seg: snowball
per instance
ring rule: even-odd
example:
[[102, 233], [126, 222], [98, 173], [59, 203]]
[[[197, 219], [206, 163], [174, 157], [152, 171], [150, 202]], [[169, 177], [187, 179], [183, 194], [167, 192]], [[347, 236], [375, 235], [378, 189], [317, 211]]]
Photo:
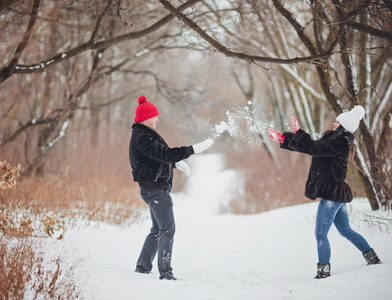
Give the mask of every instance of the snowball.
[[219, 125], [215, 125], [215, 130], [218, 134], [222, 133], [227, 130], [228, 126], [228, 124], [226, 122], [222, 121], [221, 122]]

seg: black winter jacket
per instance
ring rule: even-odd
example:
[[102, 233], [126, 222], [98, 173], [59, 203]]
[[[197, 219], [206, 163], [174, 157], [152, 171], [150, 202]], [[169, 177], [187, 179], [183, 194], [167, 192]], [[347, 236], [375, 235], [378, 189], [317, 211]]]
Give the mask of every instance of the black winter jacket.
[[135, 182], [138, 182], [141, 187], [154, 188], [162, 188], [171, 189], [174, 164], [179, 161], [187, 158], [194, 153], [192, 146], [184, 147], [169, 148], [167, 144], [161, 136], [155, 131], [146, 126], [136, 122], [132, 127], [132, 134], [129, 147], [129, 156], [132, 169], [133, 178]]
[[348, 158], [350, 153], [351, 146], [354, 140], [353, 134], [347, 131], [341, 126], [335, 131], [326, 131], [319, 140], [315, 141], [307, 133], [300, 129], [295, 133], [284, 133], [285, 137], [287, 134], [288, 140], [281, 144], [282, 148], [307, 154], [312, 156], [312, 161], [308, 177], [305, 188], [305, 196], [310, 199], [314, 200], [319, 197], [328, 200], [346, 203], [351, 202], [353, 198], [351, 190], [349, 186], [345, 181], [347, 173]]

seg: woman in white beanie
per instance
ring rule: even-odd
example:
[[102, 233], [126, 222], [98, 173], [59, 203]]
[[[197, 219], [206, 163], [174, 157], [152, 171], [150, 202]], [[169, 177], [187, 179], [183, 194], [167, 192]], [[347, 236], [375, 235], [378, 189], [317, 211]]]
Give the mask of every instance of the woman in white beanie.
[[353, 133], [358, 129], [360, 120], [364, 117], [365, 111], [362, 106], [355, 106], [351, 111], [340, 114], [333, 125], [333, 130], [326, 131], [319, 140], [313, 140], [307, 133], [300, 129], [296, 133], [290, 132], [283, 132], [284, 140], [280, 145], [281, 148], [293, 151], [304, 153], [312, 156], [312, 161], [305, 190], [305, 196], [312, 200], [320, 198], [316, 220], [316, 227], [315, 232], [317, 243], [318, 255], [317, 274], [315, 278], [325, 278], [330, 276], [330, 258], [331, 254], [330, 245], [327, 236], [333, 222], [341, 235], [345, 237], [361, 251], [368, 264], [379, 264], [381, 262], [376, 253], [362, 236], [351, 229], [347, 213], [346, 203], [351, 202], [353, 198], [350, 187], [345, 181], [347, 173], [348, 158], [354, 139]]
[[365, 111], [363, 107], [359, 105], [356, 105], [352, 110], [348, 112], [342, 113], [336, 118], [336, 121], [341, 124], [344, 128], [345, 129], [351, 133], [353, 133], [358, 129], [360, 120], [364, 117], [365, 113]]

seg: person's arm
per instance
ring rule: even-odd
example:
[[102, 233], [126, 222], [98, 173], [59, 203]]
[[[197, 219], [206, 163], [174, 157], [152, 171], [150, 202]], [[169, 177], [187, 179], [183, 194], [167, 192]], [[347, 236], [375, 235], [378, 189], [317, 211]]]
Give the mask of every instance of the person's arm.
[[288, 148], [292, 150], [310, 155], [314, 157], [332, 157], [345, 154], [350, 147], [351, 146], [349, 138], [347, 136], [343, 135], [333, 139], [320, 141], [320, 140], [315, 141], [310, 137], [311, 136], [300, 128], [294, 136], [293, 136], [288, 144]]
[[168, 163], [175, 163], [183, 159], [187, 158], [194, 153], [192, 146], [188, 146], [178, 147], [171, 148], [162, 143], [157, 139], [150, 135], [151, 134], [141, 134], [137, 139], [135, 144], [138, 150], [145, 155], [150, 158], [161, 162]]
[[208, 149], [213, 143], [213, 139], [208, 139], [195, 145], [178, 147], [171, 148], [160, 142], [149, 134], [143, 134], [138, 137], [136, 143], [137, 147], [140, 152], [149, 157], [155, 160], [160, 161], [166, 163], [175, 163], [182, 160], [187, 158], [191, 155], [197, 153], [201, 153]]

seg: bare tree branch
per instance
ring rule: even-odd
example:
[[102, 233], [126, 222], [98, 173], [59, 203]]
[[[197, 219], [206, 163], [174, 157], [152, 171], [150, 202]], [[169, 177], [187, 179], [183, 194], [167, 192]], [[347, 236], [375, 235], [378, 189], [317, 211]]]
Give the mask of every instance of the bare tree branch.
[[0, 83], [2, 82], [13, 74], [17, 65], [18, 62], [26, 46], [32, 32], [32, 29], [36, 21], [39, 7], [40, 3], [40, 0], [34, 0], [32, 11], [29, 23], [27, 28], [16, 50], [12, 59], [8, 66], [0, 70]]
[[120, 19], [122, 23], [123, 23], [125, 27], [131, 27], [135, 26], [134, 24], [130, 24], [127, 22], [126, 22], [121, 13], [122, 8], [121, 7], [121, 1], [123, 0], [116, 0], [118, 1], [117, 6], [117, 15]]
[[209, 35], [201, 28], [198, 25], [183, 14], [177, 9], [168, 1], [164, 0], [159, 0], [165, 8], [166, 8], [174, 15], [202, 37], [206, 41], [214, 48], [219, 52], [223, 53], [228, 57], [232, 57], [240, 59], [245, 60], [251, 63], [258, 62], [274, 63], [285, 64], [294, 64], [303, 62], [312, 63], [320, 59], [329, 57], [332, 54], [328, 53], [322, 53], [320, 54], [314, 53], [314, 55], [306, 57], [299, 57], [288, 59], [275, 58], [259, 56], [249, 55], [244, 53], [232, 51], [227, 48]]
[[92, 34], [90, 38], [90, 41], [92, 41], [96, 38], [101, 22], [103, 18], [107, 12], [112, 3], [112, 0], [110, 0], [107, 5], [103, 12], [99, 15], [94, 29]]
[[1, 1], [0, 2], [0, 12], [11, 5], [15, 3], [21, 1], [19, 0], [3, 0]]
[[380, 30], [376, 28], [374, 28], [368, 25], [357, 23], [359, 22], [351, 21], [347, 21], [347, 24], [352, 27], [352, 28], [357, 30], [371, 35], [377, 37], [387, 40], [392, 41], [392, 33], [387, 31]]
[[[58, 53], [55, 55], [35, 63], [26, 65], [17, 65], [11, 72], [7, 72], [7, 67], [0, 70], [0, 84], [1, 84], [7, 79], [14, 74], [29, 74], [38, 72], [42, 72], [50, 65], [59, 63], [70, 58], [89, 50], [108, 48], [109, 47], [128, 40], [137, 39], [156, 31], [165, 25], [175, 17], [173, 14], [169, 14], [149, 27], [139, 31], [131, 32], [101, 41], [94, 41], [94, 32], [90, 40], [64, 52]], [[179, 6], [178, 11], [182, 11], [202, 0], [191, 0]], [[95, 28], [96, 30], [99, 25], [97, 21]], [[8, 76], [1, 76], [2, 74], [6, 74]]]
[[[332, 91], [331, 86], [331, 79], [330, 74], [331, 73], [327, 72], [328, 68], [326, 68], [327, 63], [323, 63], [322, 59], [314, 62], [315, 63], [321, 86], [325, 96], [335, 112], [339, 113], [343, 111], [339, 103], [338, 98]], [[272, 0], [274, 5], [279, 12], [287, 19], [296, 31], [298, 36], [305, 45], [311, 54], [317, 53], [317, 48], [312, 42], [310, 38], [305, 35], [304, 29], [298, 22], [294, 17], [293, 14], [286, 10], [278, 0]], [[339, 33], [336, 37], [334, 41], [331, 45], [327, 52], [329, 57], [340, 39], [340, 37], [343, 32], [343, 26], [341, 26]]]
[[383, 0], [384, 3], [391, 12], [392, 12], [392, 0]]
[[69, 114], [67, 116], [63, 121], [61, 125], [60, 129], [55, 137], [53, 138], [42, 147], [39, 148], [38, 152], [32, 160], [28, 165], [28, 166], [21, 171], [21, 175], [27, 174], [33, 170], [38, 164], [44, 155], [50, 150], [61, 140], [65, 137], [65, 134], [68, 127], [69, 126], [74, 115], [74, 112], [71, 110]]
[[43, 124], [49, 123], [57, 119], [57, 116], [49, 119], [43, 116], [41, 118], [35, 119], [30, 120], [21, 126], [13, 133], [7, 137], [6, 137], [2, 140], [0, 140], [0, 145], [3, 145], [10, 142], [15, 140], [19, 135], [20, 133], [24, 132], [27, 128], [38, 125]]

